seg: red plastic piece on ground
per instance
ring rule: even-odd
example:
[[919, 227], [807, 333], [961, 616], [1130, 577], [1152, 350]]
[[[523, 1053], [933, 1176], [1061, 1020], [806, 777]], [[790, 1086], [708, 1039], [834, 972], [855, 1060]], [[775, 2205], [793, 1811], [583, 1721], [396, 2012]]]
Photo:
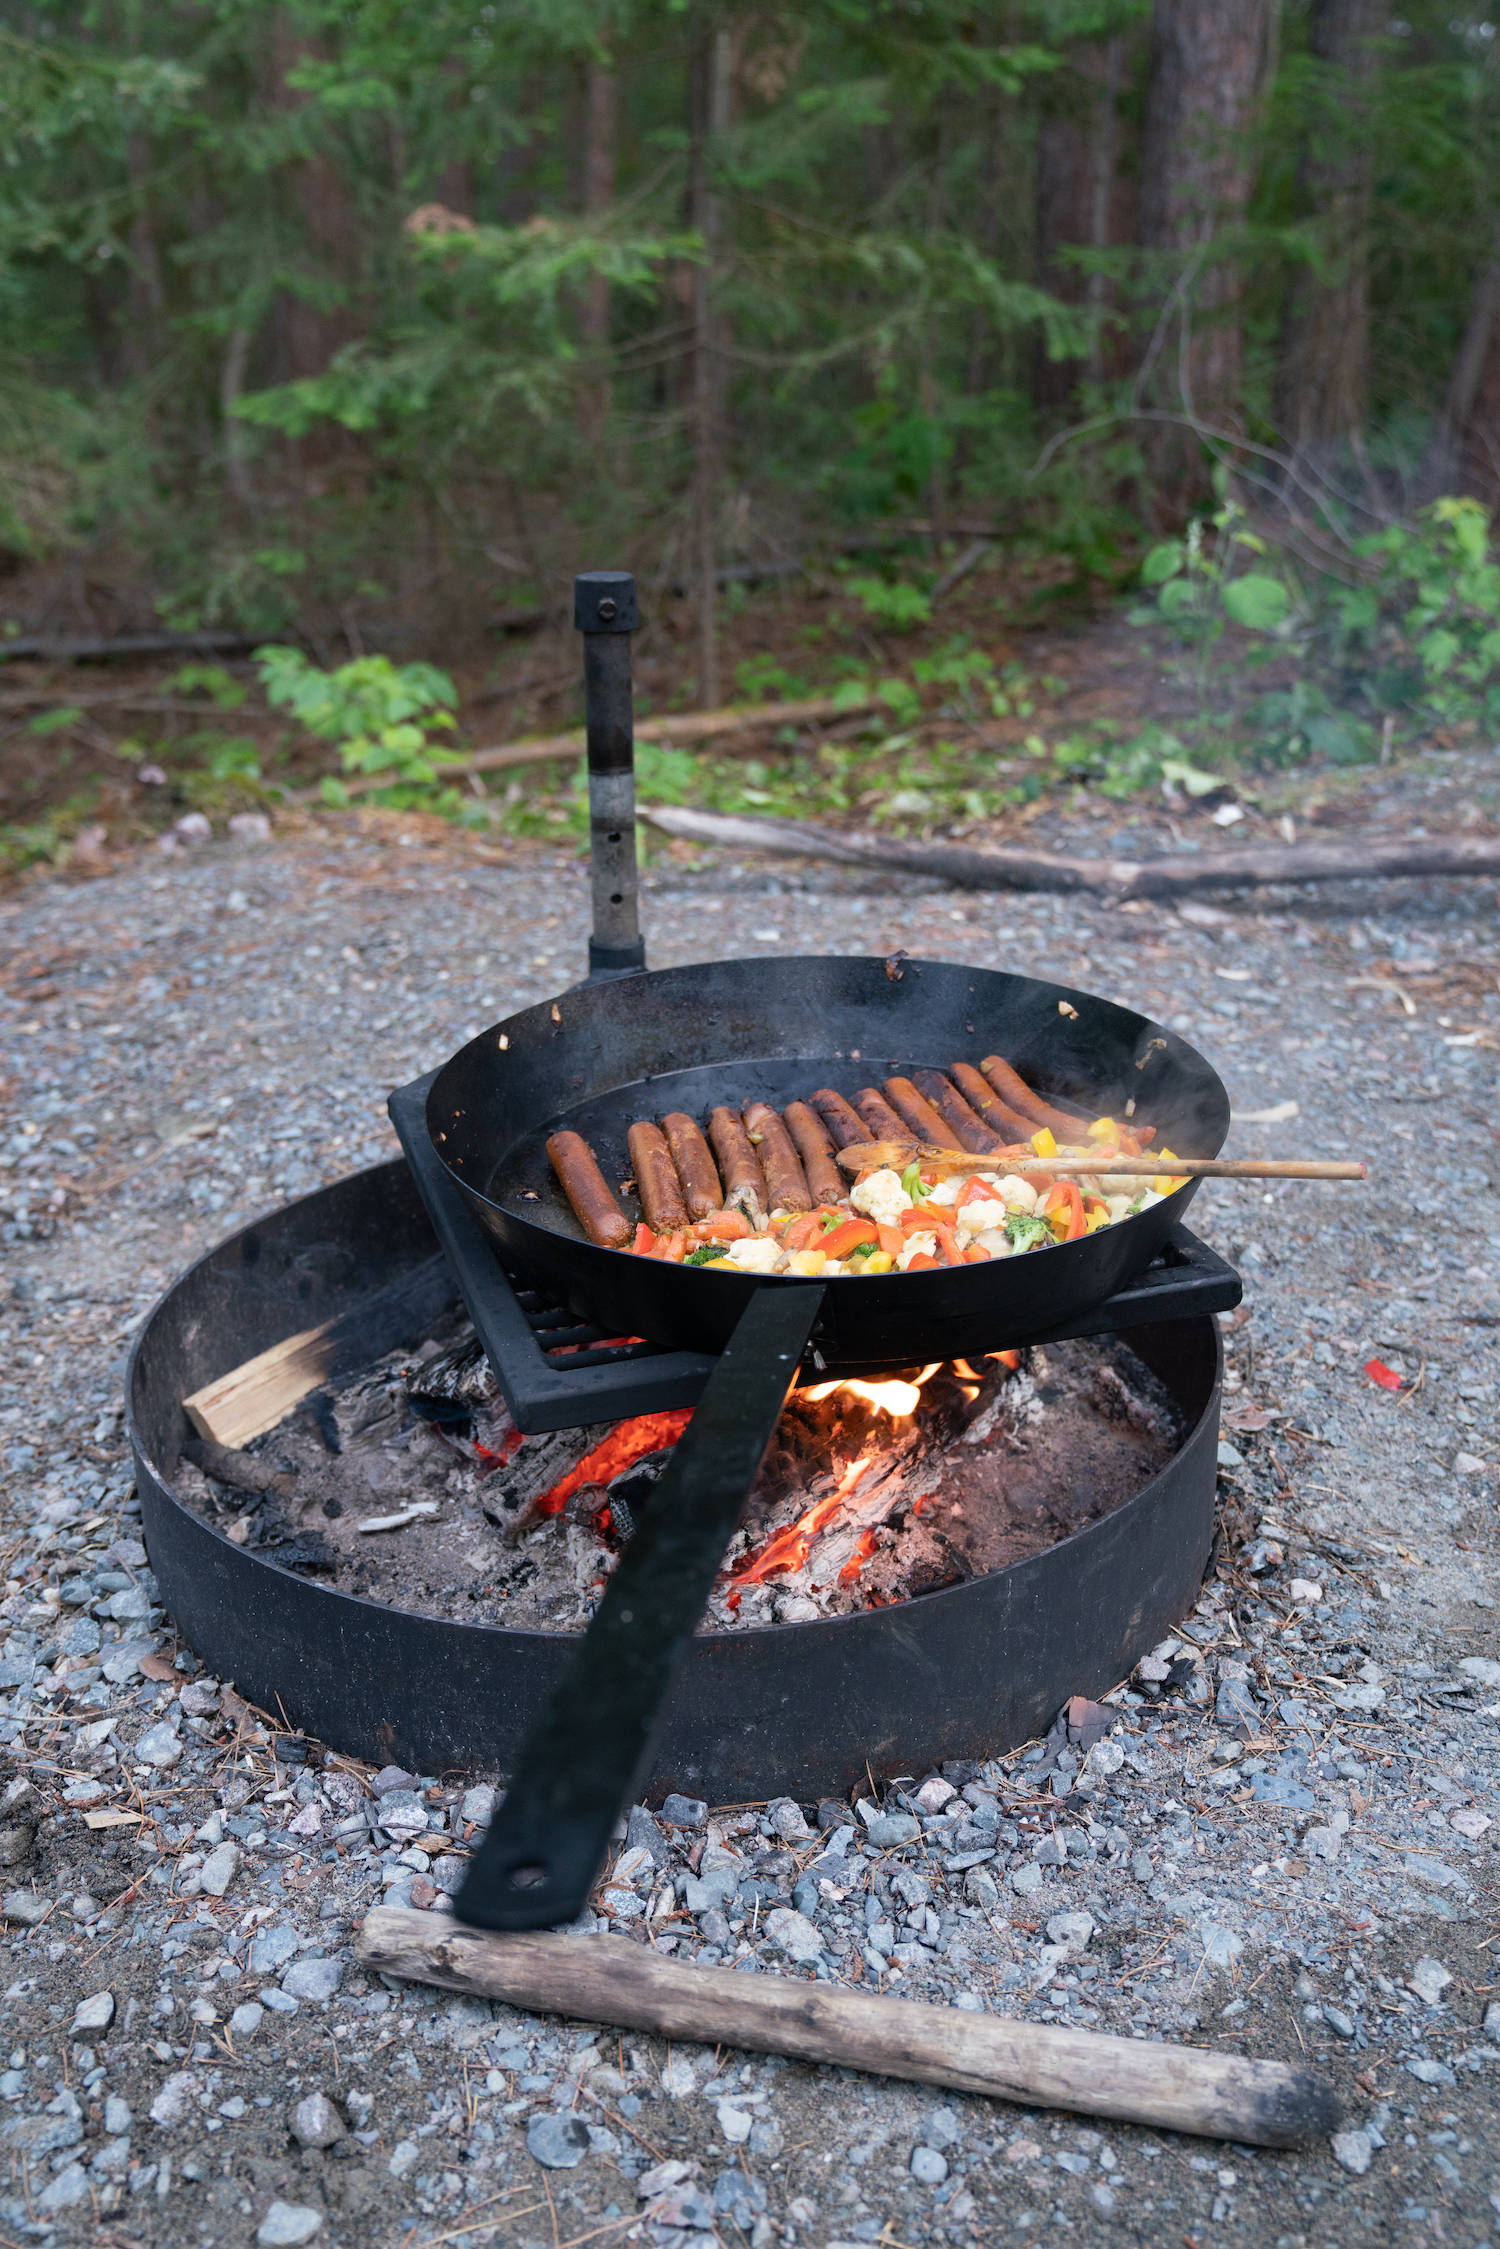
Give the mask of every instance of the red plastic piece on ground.
[[1372, 1357], [1364, 1364], [1364, 1370], [1372, 1383], [1388, 1391], [1399, 1391], [1402, 1386], [1402, 1377], [1377, 1357]]

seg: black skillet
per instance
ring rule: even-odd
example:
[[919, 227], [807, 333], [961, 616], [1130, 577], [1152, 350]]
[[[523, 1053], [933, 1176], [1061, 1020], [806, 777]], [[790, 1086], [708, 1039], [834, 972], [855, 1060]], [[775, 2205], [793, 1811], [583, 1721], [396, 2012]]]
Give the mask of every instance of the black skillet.
[[1214, 1156], [1229, 1129], [1228, 1095], [1209, 1063], [1181, 1039], [1134, 1012], [1068, 987], [938, 962], [829, 957], [702, 964], [582, 987], [485, 1031], [445, 1065], [428, 1094], [427, 1125], [435, 1147], [508, 1266], [546, 1281], [577, 1312], [616, 1332], [723, 1355], [581, 1643], [578, 1659], [522, 1752], [505, 1798], [456, 1905], [462, 1920], [497, 1929], [559, 1924], [584, 1906], [615, 1821], [646, 1767], [657, 1717], [804, 1354], [821, 1370], [899, 1366], [1007, 1347], [1098, 1304], [1143, 1272], [1196, 1189], [1191, 1181], [1154, 1208], [1076, 1242], [985, 1265], [819, 1283], [685, 1268], [597, 1247], [584, 1239], [550, 1173], [543, 1142], [564, 1121], [591, 1141], [609, 1180], [628, 1177], [624, 1137], [631, 1121], [764, 1097], [778, 1104], [829, 1084], [848, 1095], [893, 1073], [1002, 1053], [1038, 1091], [1089, 1116], [1133, 1114], [1179, 1155]]

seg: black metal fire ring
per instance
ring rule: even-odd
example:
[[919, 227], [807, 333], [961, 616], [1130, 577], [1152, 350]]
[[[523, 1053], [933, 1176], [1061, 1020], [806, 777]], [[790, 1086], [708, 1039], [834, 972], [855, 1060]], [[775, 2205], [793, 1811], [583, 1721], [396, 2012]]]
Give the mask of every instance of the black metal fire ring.
[[[673, 1788], [720, 1803], [846, 1793], [858, 1778], [924, 1771], [944, 1759], [991, 1756], [1042, 1731], [1070, 1693], [1104, 1693], [1193, 1606], [1212, 1542], [1222, 1361], [1215, 1321], [1203, 1316], [1133, 1330], [1129, 1341], [1178, 1400], [1189, 1435], [1169, 1464], [1117, 1510], [1037, 1556], [939, 1593], [837, 1619], [696, 1636], [672, 1694], [653, 1770], [651, 1797]], [[289, 1334], [332, 1318], [433, 1258], [436, 1240], [404, 1163], [365, 1170], [279, 1209], [218, 1245], [173, 1284], [147, 1318], [130, 1356], [125, 1396], [148, 1550], [166, 1608], [201, 1659], [252, 1701], [342, 1752], [419, 1771], [506, 1772], [578, 1639], [421, 1616], [330, 1588], [234, 1544], [177, 1499], [171, 1482], [186, 1434], [181, 1398]]]

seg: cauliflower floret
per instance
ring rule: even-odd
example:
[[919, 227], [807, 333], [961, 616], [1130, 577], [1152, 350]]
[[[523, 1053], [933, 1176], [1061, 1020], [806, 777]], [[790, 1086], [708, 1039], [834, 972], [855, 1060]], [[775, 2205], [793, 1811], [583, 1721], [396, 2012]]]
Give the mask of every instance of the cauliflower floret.
[[1009, 1210], [1028, 1216], [1035, 1211], [1039, 1192], [1026, 1179], [1010, 1174], [999, 1181], [999, 1195]]
[[1116, 1223], [1128, 1214], [1134, 1198], [1133, 1194], [1111, 1193], [1106, 1198], [1110, 1222]]
[[986, 1251], [993, 1260], [1010, 1256], [1013, 1252], [1013, 1246], [1004, 1230], [987, 1230], [972, 1237], [978, 1246]]
[[985, 1196], [965, 1205], [956, 1212], [956, 1227], [960, 1232], [978, 1233], [992, 1227], [998, 1222], [1003, 1223], [1004, 1206], [995, 1196]]
[[778, 1243], [770, 1235], [740, 1239], [729, 1244], [725, 1253], [738, 1268], [749, 1272], [768, 1274], [775, 1272], [786, 1260]]
[[938, 1181], [925, 1191], [925, 1199], [935, 1204], [950, 1206], [956, 1203], [968, 1182], [962, 1177], [955, 1177]]
[[858, 1182], [851, 1193], [850, 1200], [855, 1209], [880, 1224], [896, 1225], [901, 1213], [912, 1206], [912, 1199], [903, 1189], [899, 1174], [892, 1169], [880, 1169]]
[[919, 1254], [936, 1255], [937, 1241], [935, 1233], [923, 1231], [911, 1235], [896, 1262], [896, 1269], [904, 1272], [909, 1269], [912, 1259]]

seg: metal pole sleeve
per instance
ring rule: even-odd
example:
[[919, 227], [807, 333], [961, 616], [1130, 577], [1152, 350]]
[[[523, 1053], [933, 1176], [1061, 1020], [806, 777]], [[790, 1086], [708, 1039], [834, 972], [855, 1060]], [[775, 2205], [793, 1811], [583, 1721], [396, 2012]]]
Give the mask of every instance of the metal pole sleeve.
[[634, 583], [622, 573], [590, 573], [576, 582], [575, 613], [583, 633], [592, 895], [592, 931], [589, 947], [590, 975], [628, 972], [644, 968], [644, 946], [639, 925], [635, 816], [633, 705], [630, 629], [635, 621]]

